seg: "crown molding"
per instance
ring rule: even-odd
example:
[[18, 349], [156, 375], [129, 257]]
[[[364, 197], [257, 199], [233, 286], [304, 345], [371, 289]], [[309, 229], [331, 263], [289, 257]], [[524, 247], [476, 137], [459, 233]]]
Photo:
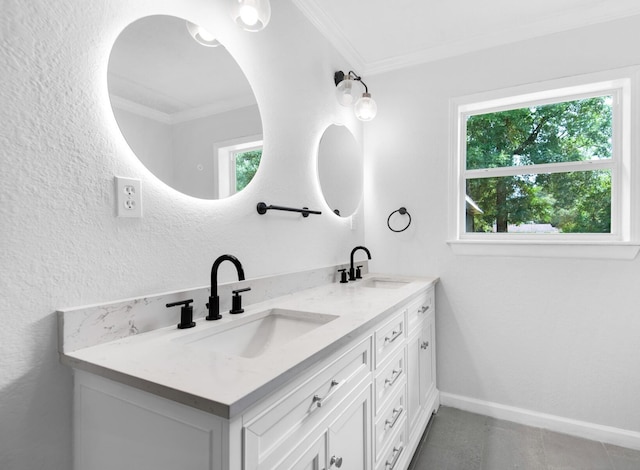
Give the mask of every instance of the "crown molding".
[[114, 108], [123, 110], [161, 123], [170, 125], [177, 124], [207, 117], [231, 111], [256, 105], [256, 101], [251, 98], [245, 98], [231, 99], [216, 103], [180, 112], [172, 113], [166, 113], [118, 96], [110, 93], [111, 104]]
[[291, 0], [309, 20], [360, 74], [373, 75], [440, 60], [495, 47], [601, 23], [612, 21], [640, 14], [640, 5], [625, 5], [616, 7], [615, 3], [605, 2], [590, 8], [583, 7], [527, 24], [520, 23], [515, 27], [508, 27], [467, 38], [460, 36], [459, 39], [431, 47], [421, 48], [380, 60], [367, 61], [351, 42], [347, 33], [341, 29], [323, 7], [321, 0]]
[[359, 75], [366, 66], [364, 59], [349, 40], [348, 37], [332, 18], [326, 12], [320, 5], [320, 3], [314, 0], [291, 0], [302, 12], [307, 18], [320, 32], [342, 55], [350, 65], [350, 68], [358, 70]]
[[172, 122], [171, 115], [154, 109], [110, 93], [110, 100], [113, 108], [123, 110], [133, 114], [147, 118], [161, 123], [170, 125]]

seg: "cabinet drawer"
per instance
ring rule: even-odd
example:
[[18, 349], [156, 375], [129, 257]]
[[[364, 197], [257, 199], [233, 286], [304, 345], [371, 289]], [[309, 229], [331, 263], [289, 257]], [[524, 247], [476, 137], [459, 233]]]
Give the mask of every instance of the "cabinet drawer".
[[376, 353], [375, 362], [377, 368], [398, 348], [403, 347], [406, 328], [404, 315], [405, 309], [396, 312], [391, 320], [377, 330], [375, 334], [375, 343]]
[[326, 417], [358, 384], [371, 373], [371, 339], [367, 338], [349, 351], [271, 406], [244, 426], [245, 454], [247, 468], [261, 468], [269, 461], [268, 457], [284, 443], [290, 449], [310, 430]]
[[422, 294], [408, 305], [408, 314], [407, 318], [408, 324], [408, 332], [411, 333], [421, 323], [423, 319], [428, 317], [434, 310], [434, 291], [432, 287], [428, 291]]
[[406, 454], [407, 438], [405, 422], [402, 418], [398, 423], [399, 428], [392, 438], [390, 445], [384, 449], [382, 456], [378, 461], [376, 466], [376, 470], [397, 470], [403, 468], [403, 462], [406, 462], [407, 458]]
[[392, 357], [390, 362], [382, 369], [376, 373], [375, 384], [375, 402], [376, 416], [380, 412], [397, 390], [404, 387], [406, 374], [406, 365], [404, 348], [402, 348]]
[[380, 459], [383, 451], [389, 444], [397, 429], [401, 427], [402, 423], [406, 421], [407, 410], [406, 397], [406, 385], [397, 390], [395, 394], [390, 400], [389, 404], [380, 412], [375, 424], [374, 435], [375, 452], [376, 462]]

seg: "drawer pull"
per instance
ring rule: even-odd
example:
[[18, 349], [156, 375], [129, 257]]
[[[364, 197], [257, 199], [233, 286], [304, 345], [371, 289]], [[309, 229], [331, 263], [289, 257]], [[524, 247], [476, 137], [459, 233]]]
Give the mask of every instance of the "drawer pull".
[[392, 419], [387, 419], [385, 422], [385, 430], [388, 426], [390, 430], [391, 429], [393, 428], [401, 415], [402, 415], [403, 411], [403, 407], [399, 407], [398, 409], [394, 408], [393, 411]]
[[402, 368], [401, 368], [397, 370], [395, 369], [393, 370], [391, 378], [389, 378], [385, 379], [385, 387], [387, 386], [391, 386], [395, 383], [402, 373], [403, 372]]
[[342, 466], [343, 459], [340, 457], [332, 456], [330, 460], [330, 466], [332, 466], [335, 464], [336, 467], [339, 468]]
[[395, 446], [393, 449], [393, 457], [391, 461], [392, 462], [386, 461], [385, 464], [385, 469], [392, 470], [393, 470], [398, 461], [398, 460], [404, 449], [403, 445], [400, 445], [400, 446], [396, 448]]
[[399, 337], [403, 334], [402, 328], [401, 328], [397, 331], [394, 330], [391, 337], [385, 337], [384, 340], [385, 343], [389, 343], [389, 344], [393, 342]]
[[332, 397], [334, 393], [336, 393], [339, 388], [340, 383], [336, 380], [332, 380], [330, 386], [331, 391], [330, 391], [328, 395], [324, 397], [321, 397], [317, 394], [313, 396], [312, 401], [318, 408], [322, 407], [324, 402]]
[[430, 307], [427, 305], [423, 306], [422, 306], [420, 310], [420, 313], [424, 313], [429, 310]]
[[427, 349], [429, 346], [429, 342], [427, 341], [421, 343], [421, 348], [423, 349]]

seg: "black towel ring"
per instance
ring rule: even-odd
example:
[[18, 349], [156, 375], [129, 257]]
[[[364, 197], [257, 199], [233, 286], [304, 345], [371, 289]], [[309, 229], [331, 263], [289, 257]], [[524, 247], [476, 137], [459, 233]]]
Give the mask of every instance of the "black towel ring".
[[[405, 231], [411, 224], [412, 218], [411, 220], [411, 216], [405, 207], [401, 207], [397, 210], [392, 212], [389, 216], [387, 220], [387, 224], [389, 229], [392, 231], [397, 233]], [[406, 214], [409, 218], [407, 225], [403, 228], [399, 230], [397, 230], [391, 227], [390, 222], [391, 217], [396, 213], [400, 213], [398, 214], [404, 215]]]

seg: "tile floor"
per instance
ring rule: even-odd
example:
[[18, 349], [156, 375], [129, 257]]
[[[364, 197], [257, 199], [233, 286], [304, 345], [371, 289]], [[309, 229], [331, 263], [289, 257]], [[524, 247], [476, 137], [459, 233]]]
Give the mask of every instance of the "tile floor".
[[408, 470], [505, 470], [510, 469], [543, 470], [640, 470], [640, 451], [628, 449], [500, 420], [447, 407], [441, 407], [428, 427]]

